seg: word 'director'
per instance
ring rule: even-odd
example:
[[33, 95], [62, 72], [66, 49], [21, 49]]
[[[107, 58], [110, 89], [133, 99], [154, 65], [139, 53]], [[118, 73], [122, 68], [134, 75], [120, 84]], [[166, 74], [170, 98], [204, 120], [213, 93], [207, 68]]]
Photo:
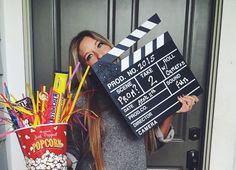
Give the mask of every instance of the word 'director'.
[[113, 48], [96, 63], [92, 67], [94, 72], [101, 83], [122, 115], [125, 119], [137, 137], [140, 137], [152, 128], [158, 125], [171, 114], [180, 109], [181, 105], [176, 96], [185, 95], [201, 95], [202, 89], [184, 60], [168, 32], [164, 33], [130, 55], [122, 59], [118, 63], [114, 64], [114, 60], [122, 54], [146, 34], [160, 22], [159, 17], [155, 14]]

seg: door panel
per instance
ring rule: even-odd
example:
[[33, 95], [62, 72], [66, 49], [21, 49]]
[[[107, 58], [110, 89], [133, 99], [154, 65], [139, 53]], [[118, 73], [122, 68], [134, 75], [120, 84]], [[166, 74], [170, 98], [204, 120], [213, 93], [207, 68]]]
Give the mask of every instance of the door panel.
[[33, 65], [34, 73], [34, 88], [36, 89], [40, 89], [41, 84], [45, 85], [49, 85], [53, 83], [53, 79], [50, 78], [53, 77], [54, 67], [54, 49], [52, 29], [52, 5], [51, 1], [45, 0], [39, 0], [41, 1], [34, 0], [36, 1], [32, 1], [32, 9], [33, 37], [33, 57], [34, 67]]
[[[70, 40], [79, 32], [85, 29], [93, 30], [103, 35], [116, 45], [119, 42], [154, 13], [157, 13], [161, 19], [161, 23], [149, 33], [131, 49], [133, 51], [165, 32], [169, 32], [184, 58], [197, 78], [203, 89], [207, 90], [206, 80], [208, 64], [208, 51], [210, 44], [209, 40], [210, 36], [211, 6], [212, 0], [164, 0], [131, 0], [76, 0], [64, 1], [54, 0], [50, 1], [40, 0], [42, 1], [32, 0], [34, 53], [35, 88], [38, 88], [42, 82], [48, 86], [52, 84], [53, 71], [57, 68], [63, 71], [67, 71], [68, 67], [68, 51]], [[186, 169], [187, 151], [192, 150], [196, 150], [200, 152], [200, 160], [202, 157], [202, 141], [204, 140], [200, 135], [200, 139], [194, 140], [189, 139], [189, 129], [193, 127], [200, 129], [200, 134], [205, 129], [204, 120], [204, 103], [205, 97], [204, 94], [200, 96], [200, 101], [194, 109], [189, 113], [175, 116], [174, 126], [176, 135], [174, 141], [165, 145], [155, 152], [148, 156], [147, 162], [149, 170], [169, 170]], [[201, 169], [201, 163], [198, 168]]]
[[82, 30], [95, 30], [106, 37], [107, 35], [107, 8], [108, 4], [106, 1], [102, 0], [95, 0], [97, 1], [91, 0], [70, 0], [69, 2], [67, 1], [61, 1], [61, 21], [60, 19], [61, 25], [61, 52], [62, 70], [67, 70], [68, 68], [68, 50], [69, 44], [72, 38]]
[[139, 42], [139, 47], [143, 46], [145, 43], [153, 39], [159, 35], [167, 31], [169, 32], [180, 51], [181, 53], [183, 50], [184, 31], [185, 23], [186, 0], [174, 0], [176, 1], [168, 0], [163, 1], [161, 0], [146, 0], [144, 1], [140, 1], [139, 8], [139, 25], [144, 21], [150, 16], [155, 13], [157, 13], [161, 19], [161, 23], [149, 34], [145, 37]]

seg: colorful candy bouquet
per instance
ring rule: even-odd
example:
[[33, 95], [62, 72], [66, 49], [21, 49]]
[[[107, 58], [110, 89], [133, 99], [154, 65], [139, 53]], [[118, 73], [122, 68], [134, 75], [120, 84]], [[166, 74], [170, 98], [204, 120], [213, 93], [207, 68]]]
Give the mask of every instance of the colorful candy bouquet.
[[[23, 96], [22, 99], [16, 99], [13, 95], [9, 93], [6, 83], [4, 83], [4, 94], [0, 93], [0, 125], [8, 125], [6, 132], [0, 135], [1, 138], [11, 133], [15, 132], [17, 136], [23, 153], [25, 158], [27, 169], [67, 169], [66, 163], [67, 159], [66, 154], [67, 142], [66, 133], [68, 122], [73, 114], [80, 114], [89, 118], [96, 119], [97, 115], [92, 111], [76, 108], [76, 102], [81, 94], [80, 92], [85, 79], [89, 71], [90, 67], [88, 66], [77, 89], [76, 94], [72, 94], [71, 89], [71, 82], [77, 71], [80, 64], [78, 63], [72, 73], [72, 67], [69, 67], [69, 73], [55, 73], [54, 83], [48, 92], [46, 86], [42, 86], [41, 89], [34, 94], [28, 84], [26, 85], [30, 96]], [[79, 120], [80, 116], [75, 116], [78, 118], [78, 122], [84, 127], [83, 122]]]

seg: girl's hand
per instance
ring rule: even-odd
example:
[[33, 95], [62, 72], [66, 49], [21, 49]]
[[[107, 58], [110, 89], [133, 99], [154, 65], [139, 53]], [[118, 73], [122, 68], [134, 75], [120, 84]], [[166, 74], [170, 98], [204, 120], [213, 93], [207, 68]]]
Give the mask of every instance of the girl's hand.
[[67, 159], [67, 167], [70, 168], [72, 167], [72, 162], [68, 157]]
[[182, 107], [175, 113], [178, 113], [189, 112], [192, 108], [199, 100], [197, 96], [193, 95], [191, 96], [179, 96], [178, 99], [182, 104]]

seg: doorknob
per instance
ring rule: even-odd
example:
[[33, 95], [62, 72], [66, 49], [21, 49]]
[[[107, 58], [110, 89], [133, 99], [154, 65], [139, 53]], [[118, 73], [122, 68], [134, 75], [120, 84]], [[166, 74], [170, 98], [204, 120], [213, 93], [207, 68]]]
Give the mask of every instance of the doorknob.
[[187, 164], [186, 166], [188, 170], [198, 170], [199, 160], [199, 151], [195, 150], [190, 150], [188, 151], [187, 152]]
[[195, 140], [201, 139], [200, 138], [200, 128], [194, 127], [193, 127], [189, 129], [189, 139], [194, 141]]

